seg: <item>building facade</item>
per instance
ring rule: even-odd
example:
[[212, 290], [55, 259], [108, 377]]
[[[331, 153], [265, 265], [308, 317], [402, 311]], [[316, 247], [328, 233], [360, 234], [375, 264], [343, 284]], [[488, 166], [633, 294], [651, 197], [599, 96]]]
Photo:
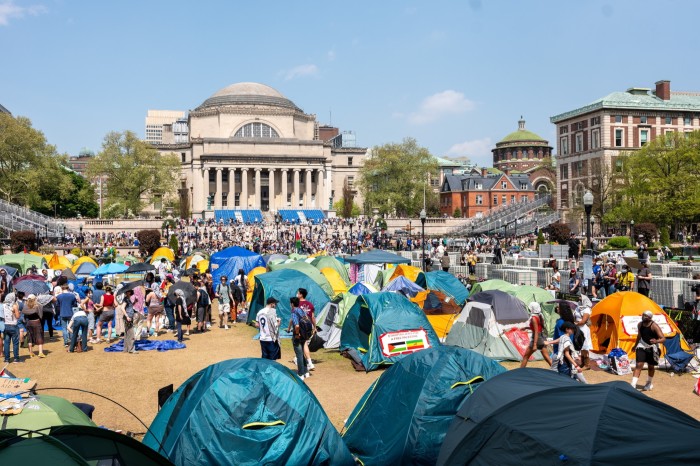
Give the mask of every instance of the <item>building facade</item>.
[[440, 210], [443, 215], [453, 216], [456, 209], [460, 209], [460, 216], [464, 218], [481, 217], [487, 214], [489, 210], [507, 205], [535, 200], [535, 192], [527, 174], [517, 173], [510, 173], [508, 169], [504, 171], [483, 169], [479, 173], [476, 169], [471, 174], [455, 175], [446, 175], [440, 193]]
[[[354, 183], [367, 152], [364, 148], [354, 147], [354, 137], [345, 136], [345, 142], [339, 144], [336, 139], [345, 134], [331, 128], [319, 126], [314, 115], [305, 113], [295, 104], [273, 88], [259, 83], [236, 83], [218, 91], [189, 113], [188, 118], [189, 137], [187, 143], [155, 144], [160, 153], [177, 153], [181, 161], [180, 199], [189, 204], [193, 217], [212, 216], [214, 210], [258, 209], [264, 212], [285, 209], [328, 209], [342, 197], [342, 188], [347, 183], [354, 191]], [[321, 134], [330, 139], [323, 141]]]
[[618, 168], [617, 157], [624, 153], [637, 150], [656, 138], [670, 132], [688, 132], [700, 129], [700, 93], [686, 92], [672, 92], [670, 81], [657, 81], [654, 91], [647, 88], [631, 88], [624, 92], [614, 92], [589, 104], [552, 117], [551, 122], [555, 124], [558, 137], [557, 168], [558, 207], [566, 217], [572, 209], [581, 207], [582, 197], [586, 190], [591, 190], [597, 203], [603, 198], [611, 173]]
[[11, 113], [11, 112], [5, 108], [5, 107], [0, 104], [0, 113], [12, 114]]
[[[179, 121], [184, 121], [186, 124], [186, 115], [184, 111], [158, 110], [148, 110], [145, 120], [145, 141], [154, 144], [159, 144], [163, 143], [164, 128], [167, 124], [170, 133], [172, 133], [172, 125]], [[184, 140], [180, 142], [187, 142]], [[176, 142], [171, 140], [170, 142]]]

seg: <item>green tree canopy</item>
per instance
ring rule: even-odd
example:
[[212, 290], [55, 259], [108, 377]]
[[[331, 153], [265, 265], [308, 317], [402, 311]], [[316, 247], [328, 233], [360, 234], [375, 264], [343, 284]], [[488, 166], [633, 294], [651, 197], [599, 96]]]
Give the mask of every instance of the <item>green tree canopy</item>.
[[140, 139], [131, 131], [111, 132], [105, 136], [101, 152], [88, 163], [88, 178], [104, 177], [107, 189], [107, 211], [121, 214], [125, 216], [130, 213], [138, 214], [146, 204], [152, 202], [155, 196], [160, 196], [164, 199], [173, 198], [176, 193], [180, 163], [175, 154], [162, 155], [154, 148]]
[[406, 138], [400, 143], [390, 143], [372, 148], [371, 156], [366, 159], [360, 171], [360, 177], [358, 185], [363, 197], [365, 205], [365, 213], [376, 207], [383, 214], [393, 214], [404, 217], [409, 216], [417, 216], [423, 207], [423, 194], [425, 189], [427, 206], [429, 211], [433, 211], [438, 206], [437, 195], [428, 183], [429, 177], [436, 177], [438, 172], [438, 164], [434, 158], [427, 149], [418, 145], [414, 138]]

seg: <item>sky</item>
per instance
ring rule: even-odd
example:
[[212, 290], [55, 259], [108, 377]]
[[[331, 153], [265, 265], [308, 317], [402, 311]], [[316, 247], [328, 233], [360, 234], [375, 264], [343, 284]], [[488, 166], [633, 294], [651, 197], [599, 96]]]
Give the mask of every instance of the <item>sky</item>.
[[438, 157], [468, 157], [478, 165], [490, 165], [494, 144], [516, 128], [521, 114], [527, 122], [527, 128], [555, 144], [555, 128], [548, 118], [630, 87], [653, 87], [657, 80], [670, 79], [672, 90], [700, 91], [697, 31], [700, 1], [595, 0], [583, 1], [542, 0], [384, 1], [176, 1], [0, 0], [0, 103], [16, 115], [27, 116], [60, 152], [75, 155], [84, 147], [98, 152], [107, 132], [132, 130], [143, 137], [147, 109], [193, 110], [216, 91], [234, 82], [255, 81], [274, 87], [307, 113], [316, 114], [319, 122], [355, 132], [359, 146], [371, 147], [412, 137]]

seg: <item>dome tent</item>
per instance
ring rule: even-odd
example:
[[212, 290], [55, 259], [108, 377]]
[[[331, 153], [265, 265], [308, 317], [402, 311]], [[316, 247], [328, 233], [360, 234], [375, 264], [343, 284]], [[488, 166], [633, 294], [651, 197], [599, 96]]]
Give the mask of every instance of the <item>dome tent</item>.
[[162, 453], [176, 464], [199, 465], [310, 464], [354, 465], [354, 460], [310, 389], [289, 369], [273, 361], [254, 358], [223, 360], [196, 373], [181, 385], [167, 401], [152, 423], [143, 443]]
[[214, 283], [219, 283], [222, 275], [226, 275], [230, 281], [237, 273], [242, 268], [246, 274], [256, 267], [265, 267], [264, 259], [261, 255], [247, 249], [237, 246], [233, 246], [214, 253], [210, 258], [210, 265], [212, 277]]

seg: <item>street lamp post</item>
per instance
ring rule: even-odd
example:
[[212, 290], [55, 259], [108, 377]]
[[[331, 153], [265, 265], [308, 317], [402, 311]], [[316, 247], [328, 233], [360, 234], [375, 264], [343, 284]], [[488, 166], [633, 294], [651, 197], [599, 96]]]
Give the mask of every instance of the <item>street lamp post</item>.
[[280, 215], [278, 211], [275, 215], [276, 234], [276, 239], [279, 243], [279, 231]]
[[[586, 226], [587, 248], [586, 254], [592, 256], [591, 228], [591, 212], [594, 199], [593, 195], [590, 191], [586, 191], [583, 196], [583, 203], [585, 211], [586, 217]], [[593, 277], [588, 277], [587, 284], [587, 292], [590, 296], [592, 292], [592, 285]]]
[[425, 208], [420, 211], [420, 218], [422, 227], [421, 230], [421, 236], [422, 258], [422, 269], [425, 273], [426, 269], [425, 244], [425, 230], [426, 212]]
[[45, 242], [48, 243], [48, 224], [43, 225], [45, 226]]
[[409, 218], [409, 223], [408, 236], [410, 240], [411, 244], [409, 248], [409, 251], [413, 250], [412, 249], [412, 224], [410, 219]]
[[353, 254], [354, 247], [353, 244], [353, 232], [354, 218], [350, 218], [348, 221], [350, 228], [350, 256], [354, 255]]
[[82, 251], [82, 246], [84, 242], [83, 235], [83, 226], [82, 222], [79, 226], [80, 236], [79, 240], [80, 239], [81, 249]]
[[635, 246], [634, 245], [634, 224], [635, 224], [634, 220], [631, 220], [630, 223], [630, 233], [631, 247]]

